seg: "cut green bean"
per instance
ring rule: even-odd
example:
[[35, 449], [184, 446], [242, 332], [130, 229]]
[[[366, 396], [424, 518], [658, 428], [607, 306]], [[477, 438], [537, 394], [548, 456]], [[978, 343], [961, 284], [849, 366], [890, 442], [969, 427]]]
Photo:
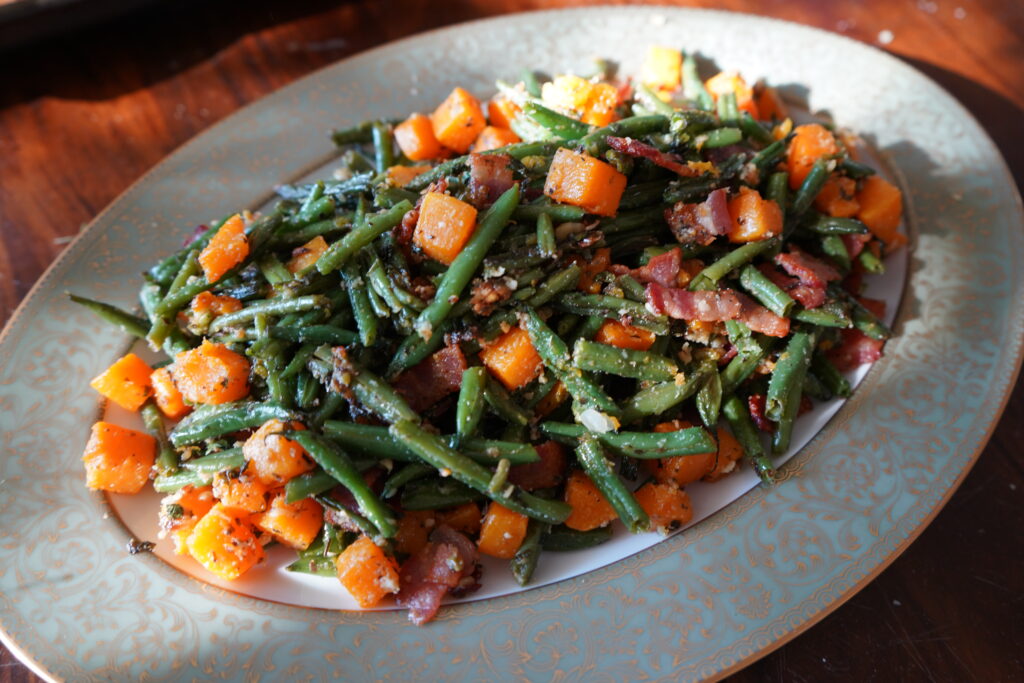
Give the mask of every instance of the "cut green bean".
[[698, 145], [703, 148], [708, 149], [720, 148], [739, 143], [743, 139], [743, 134], [739, 128], [729, 127], [723, 127], [708, 132], [698, 138]]
[[652, 385], [641, 390], [635, 395], [624, 402], [621, 414], [622, 424], [627, 425], [643, 417], [661, 414], [673, 408], [692, 396], [700, 389], [706, 379], [704, 373], [698, 368], [686, 374], [683, 381], [676, 380]]
[[608, 345], [581, 339], [576, 341], [573, 352], [573, 361], [578, 368], [584, 371], [605, 373], [642, 380], [661, 382], [673, 379], [679, 371], [678, 365], [667, 357], [645, 351], [618, 348]]
[[810, 370], [825, 386], [831, 393], [840, 398], [848, 398], [852, 391], [850, 383], [835, 366], [824, 353], [817, 351], [813, 354]]
[[548, 258], [554, 258], [557, 254], [557, 246], [552, 219], [550, 213], [542, 212], [538, 215], [536, 229], [538, 249], [542, 255]]
[[140, 412], [147, 431], [157, 440], [157, 454], [154, 465], [159, 474], [169, 474], [177, 470], [179, 466], [179, 457], [177, 452], [168, 440], [162, 414], [159, 408], [153, 402], [147, 402], [142, 408]]
[[474, 435], [483, 416], [484, 400], [484, 391], [488, 381], [488, 372], [483, 366], [469, 367], [463, 372], [456, 412], [456, 433], [460, 442]]
[[724, 403], [722, 407], [722, 413], [728, 422], [730, 430], [743, 449], [744, 455], [763, 483], [770, 485], [774, 482], [775, 470], [765, 451], [756, 427], [753, 422], [744, 401], [736, 396], [731, 396]]
[[794, 196], [789, 208], [792, 215], [798, 218], [808, 210], [828, 178], [830, 173], [831, 163], [828, 159], [820, 158], [814, 164]]
[[[716, 450], [715, 442], [704, 428], [693, 427], [671, 432], [610, 432], [593, 434], [601, 443], [620, 454], [639, 459], [648, 459], [705, 453]], [[583, 425], [548, 421], [540, 424], [541, 432], [551, 438], [567, 444], [571, 444], [589, 432]]]
[[[324, 434], [346, 449], [360, 456], [376, 459], [390, 459], [404, 461], [415, 461], [416, 457], [414, 453], [404, 448], [389, 433], [386, 427], [368, 425], [332, 420], [326, 420], [322, 427]], [[501, 459], [507, 459], [513, 464], [523, 464], [539, 461], [539, 455], [533, 446], [529, 444], [495, 440], [473, 437], [456, 441], [455, 434], [445, 437], [450, 446], [458, 449], [460, 453], [484, 465], [494, 465]]]
[[782, 289], [772, 281], [753, 265], [748, 265], [743, 267], [740, 273], [740, 285], [764, 306], [780, 317], [787, 317], [795, 304], [794, 300]]
[[593, 483], [615, 510], [619, 518], [631, 533], [647, 531], [650, 526], [649, 518], [636, 499], [618, 476], [613, 465], [605, 456], [600, 442], [592, 434], [586, 433], [581, 436], [575, 451], [577, 460]]
[[318, 259], [316, 265], [318, 271], [322, 274], [327, 274], [342, 267], [355, 253], [372, 242], [378, 237], [399, 224], [407, 213], [414, 207], [408, 200], [403, 200], [389, 209], [375, 215], [358, 225], [340, 240], [332, 244]]
[[134, 337], [144, 339], [148, 333], [150, 325], [143, 319], [112, 305], [68, 293], [71, 301], [84, 307], [96, 314], [100, 318], [120, 328]]
[[528, 585], [536, 568], [542, 548], [541, 539], [549, 525], [536, 520], [530, 520], [525, 537], [510, 562], [510, 568], [517, 583], [521, 586]]
[[613, 538], [613, 531], [611, 526], [600, 527], [586, 531], [580, 531], [561, 525], [550, 528], [540, 539], [541, 548], [546, 551], [557, 552], [568, 552], [588, 549], [605, 543]]
[[240, 468], [244, 466], [246, 461], [241, 447], [222, 450], [199, 458], [191, 459], [183, 463], [182, 467], [195, 472], [206, 475], [212, 475], [217, 473]]
[[338, 481], [326, 471], [319, 470], [294, 477], [285, 484], [285, 502], [290, 504], [307, 498], [311, 498], [326, 492], [339, 485]]
[[258, 403], [249, 401], [199, 407], [179, 422], [169, 434], [170, 441], [176, 448], [246, 429], [256, 428], [271, 419], [278, 419], [282, 420], [299, 419], [296, 414], [277, 403], [269, 402]]

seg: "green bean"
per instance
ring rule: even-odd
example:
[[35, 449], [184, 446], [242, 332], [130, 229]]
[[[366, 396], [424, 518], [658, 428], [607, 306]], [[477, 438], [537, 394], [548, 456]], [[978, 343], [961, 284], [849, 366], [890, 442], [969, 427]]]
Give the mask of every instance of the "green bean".
[[[162, 300], [159, 285], [148, 283], [141, 288], [139, 297], [144, 311], [151, 323], [157, 319], [155, 311], [156, 307]], [[192, 345], [177, 326], [172, 326], [163, 345], [163, 349], [167, 355], [173, 357], [179, 353], [191, 349]], [[147, 327], [147, 334], [150, 327]]]
[[[285, 200], [304, 200], [318, 184], [323, 183], [324, 193], [341, 198], [350, 195], [360, 195], [371, 190], [374, 173], [371, 173], [374, 167], [359, 154], [359, 158], [366, 162], [358, 170], [362, 171], [344, 180], [324, 180], [317, 183], [297, 184], [286, 184], [277, 186], [274, 191]], [[347, 154], [341, 158], [354, 158]]]
[[696, 61], [693, 55], [688, 54], [684, 58], [682, 66], [682, 83], [684, 96], [695, 104], [699, 109], [710, 110], [714, 108], [714, 101], [712, 97], [708, 92], [699, 76]]
[[705, 380], [696, 394], [695, 403], [703, 423], [709, 428], [713, 429], [718, 421], [723, 393], [721, 378], [717, 368], [717, 362], [710, 357], [700, 362], [702, 371], [705, 376]]
[[375, 163], [377, 174], [385, 173], [395, 163], [392, 136], [390, 128], [385, 122], [377, 121], [372, 124], [371, 132], [375, 155]]
[[739, 126], [743, 132], [744, 136], [759, 143], [767, 145], [774, 144], [775, 141], [770, 131], [765, 129], [765, 127], [751, 116], [749, 112], [744, 111], [739, 113]]
[[849, 382], [838, 370], [824, 353], [817, 351], [812, 355], [810, 370], [833, 395], [843, 398], [848, 398], [851, 394], [851, 387]]
[[663, 200], [663, 195], [669, 184], [664, 180], [656, 180], [650, 182], [638, 183], [628, 186], [623, 193], [618, 207], [619, 211], [629, 211], [656, 204], [661, 204]]
[[727, 127], [712, 130], [698, 137], [697, 142], [699, 148], [708, 149], [720, 148], [739, 143], [742, 139], [743, 135], [739, 128]]
[[579, 140], [575, 146], [586, 150], [588, 154], [597, 157], [602, 156], [608, 149], [607, 137], [641, 137], [647, 135], [666, 132], [669, 127], [669, 119], [665, 116], [658, 114], [653, 115], [635, 116], [621, 119], [606, 126], [593, 131]]
[[758, 431], [750, 417], [748, 409], [743, 400], [736, 396], [730, 396], [722, 406], [722, 412], [728, 422], [730, 430], [743, 449], [745, 456], [763, 483], [769, 485], [774, 483], [775, 470], [765, 453]]
[[515, 579], [520, 586], [526, 586], [530, 581], [537, 565], [541, 550], [541, 537], [549, 526], [545, 523], [530, 519], [525, 537], [510, 562], [510, 568]]
[[[388, 459], [404, 461], [416, 461], [415, 453], [406, 449], [390, 435], [386, 427], [366, 425], [342, 421], [326, 420], [322, 427], [324, 434], [345, 448], [359, 455], [375, 459]], [[495, 465], [499, 459], [506, 459], [515, 464], [523, 464], [539, 461], [539, 455], [534, 447], [529, 444], [493, 440], [476, 437], [456, 440], [456, 434], [445, 437], [450, 446], [457, 449], [464, 455], [483, 465]]]
[[300, 327], [288, 327], [277, 325], [269, 329], [270, 338], [293, 342], [318, 344], [346, 345], [355, 343], [359, 338], [357, 333], [330, 325], [311, 325]]
[[534, 308], [539, 308], [561, 293], [575, 288], [582, 274], [582, 268], [577, 264], [573, 264], [563, 269], [555, 272], [541, 284], [537, 293], [527, 299], [527, 304]]
[[699, 368], [688, 373], [683, 382], [673, 381], [652, 385], [641, 390], [625, 402], [622, 409], [621, 418], [622, 424], [629, 424], [645, 416], [662, 414], [694, 395], [704, 383], [706, 377]]
[[779, 207], [782, 220], [785, 222], [787, 208], [789, 203], [789, 193], [788, 180], [789, 174], [784, 171], [773, 173], [768, 179], [766, 193], [766, 198], [773, 201]]
[[634, 86], [634, 92], [635, 98], [641, 102], [645, 108], [655, 114], [659, 114], [666, 117], [670, 117], [675, 113], [675, 109], [670, 105], [664, 101], [648, 87], [642, 83], [636, 83]]
[[602, 544], [610, 540], [613, 536], [613, 531], [611, 526], [600, 527], [586, 531], [578, 531], [562, 525], [551, 527], [541, 538], [541, 548], [546, 551], [557, 552], [568, 552], [588, 549]]
[[641, 228], [650, 228], [651, 224], [664, 225], [664, 209], [661, 205], [622, 213], [613, 218], [603, 219], [598, 226], [606, 236], [618, 233], [625, 232]]
[[558, 337], [553, 332], [533, 309], [528, 309], [522, 321], [529, 335], [532, 344], [543, 361], [545, 368], [551, 372], [563, 383], [575, 402], [574, 408], [583, 411], [592, 407], [608, 415], [617, 415], [619, 411], [615, 401], [605, 393], [601, 387], [587, 375], [574, 366], [568, 349], [563, 341]]
[[383, 487], [381, 495], [382, 499], [388, 499], [392, 497], [402, 489], [408, 483], [435, 473], [435, 469], [431, 466], [420, 462], [412, 462], [402, 467], [394, 469], [386, 480]]
[[778, 359], [770, 378], [766, 401], [765, 413], [767, 418], [777, 423], [782, 421], [788, 403], [795, 394], [798, 402], [800, 389], [809, 364], [814, 345], [814, 339], [812, 334], [798, 329], [791, 337], [785, 349]]
[[249, 322], [259, 315], [281, 315], [325, 308], [329, 303], [328, 298], [322, 295], [309, 295], [286, 299], [273, 299], [252, 303], [237, 311], [219, 316], [210, 323], [209, 332], [214, 333], [220, 330]]
[[389, 374], [394, 374], [423, 360], [430, 352], [429, 347], [414, 340], [417, 336], [427, 342], [436, 333], [483, 260], [491, 246], [504, 228], [519, 199], [518, 185], [512, 185], [491, 207], [480, 221], [473, 235], [443, 275], [433, 300], [420, 314], [415, 323], [415, 333], [404, 339], [389, 368]]
[[717, 111], [720, 121], [724, 124], [734, 126], [739, 123], [739, 111], [737, 105], [736, 96], [734, 92], [728, 92], [719, 95], [717, 102]]
[[519, 406], [499, 383], [488, 372], [483, 390], [483, 397], [486, 402], [494, 411], [498, 415], [508, 422], [521, 426], [527, 425], [532, 417], [530, 412]]
[[529, 69], [522, 69], [520, 76], [526, 91], [530, 96], [537, 98], [541, 97], [542, 93], [540, 84], [533, 70]]
[[413, 207], [412, 203], [407, 200], [403, 200], [383, 212], [378, 213], [359, 223], [347, 234], [341, 239], [331, 245], [318, 259], [316, 263], [317, 270], [322, 274], [327, 274], [342, 267], [348, 260], [364, 247], [368, 245], [381, 235], [398, 225], [404, 217]]
[[[151, 348], [155, 350], [161, 348], [172, 330], [177, 327], [174, 319], [177, 309], [170, 314], [160, 315], [155, 317], [147, 334], [146, 338]], [[198, 250], [192, 250], [186, 257], [179, 271], [171, 282], [164, 300], [173, 296], [189, 283], [190, 279], [200, 271], [200, 266], [198, 260]]]
[[615, 472], [614, 466], [605, 456], [600, 442], [592, 434], [586, 433], [581, 436], [575, 451], [577, 460], [593, 483], [615, 510], [619, 518], [631, 533], [637, 533], [648, 530], [650, 526], [649, 518], [636, 499]]
[[419, 416], [411, 409], [406, 401], [392, 386], [375, 374], [365, 368], [356, 368], [350, 386], [357, 400], [364, 406], [388, 422], [393, 422], [400, 419], [411, 420], [418, 420]]
[[494, 493], [487, 490], [492, 475], [487, 469], [465, 456], [453, 450], [438, 437], [409, 421], [401, 420], [391, 425], [389, 433], [426, 462], [443, 472], [450, 472], [453, 478], [494, 500], [505, 507], [540, 521], [556, 524], [566, 520], [572, 509], [564, 502], [547, 500], [534, 496], [511, 485], [501, 492]]
[[786, 139], [781, 139], [773, 142], [759, 151], [751, 158], [750, 163], [758, 169], [762, 173], [774, 167], [786, 152]]
[[402, 491], [400, 502], [403, 510], [436, 510], [450, 508], [485, 499], [484, 495], [476, 490], [450, 477], [443, 478], [431, 477], [416, 480], [406, 484]]
[[308, 426], [311, 428], [318, 428], [346, 404], [346, 399], [341, 394], [328, 390], [321, 402], [320, 406], [310, 419]]
[[793, 426], [798, 413], [801, 400], [803, 383], [801, 379], [792, 383], [788, 388], [788, 393], [785, 398], [781, 413], [771, 437], [771, 451], [773, 455], [781, 455], [789, 448]]
[[881, 274], [885, 272], [885, 267], [882, 261], [870, 249], [864, 248], [857, 257], [859, 263], [867, 273], [874, 274]]
[[734, 342], [737, 348], [737, 354], [720, 373], [723, 395], [730, 395], [748, 378], [761, 363], [768, 353], [769, 347], [750, 337], [745, 337]]
[[478, 366], [468, 368], [463, 372], [456, 412], [456, 433], [460, 441], [473, 436], [483, 416], [484, 392], [488, 379], [488, 374], [486, 368]]
[[120, 328], [124, 331], [133, 336], [144, 339], [148, 332], [150, 327], [144, 319], [129, 313], [115, 306], [69, 293], [68, 295], [71, 301], [88, 309], [104, 320]]
[[147, 402], [142, 408], [140, 412], [147, 431], [157, 440], [157, 455], [154, 465], [159, 474], [169, 474], [177, 470], [179, 466], [179, 457], [177, 452], [168, 441], [162, 415], [160, 410], [153, 402]]
[[588, 125], [580, 121], [561, 114], [536, 102], [528, 101], [522, 105], [522, 114], [529, 118], [560, 140], [577, 140], [587, 135], [590, 129]]
[[868, 227], [862, 222], [853, 218], [842, 218], [823, 215], [819, 215], [815, 220], [807, 224], [807, 229], [813, 232], [824, 235], [861, 234], [868, 234]]
[[242, 430], [258, 427], [270, 419], [290, 420], [299, 418], [296, 414], [277, 403], [268, 401], [261, 403], [247, 401], [199, 407], [180, 421], [169, 434], [170, 442], [177, 448]]
[[547, 215], [551, 221], [562, 222], [573, 222], [582, 220], [586, 213], [584, 209], [576, 206], [563, 204], [549, 204], [524, 204], [516, 206], [512, 215], [513, 219], [519, 221], [538, 221], [542, 215]]
[[695, 291], [702, 288], [701, 283], [709, 283], [713, 285], [733, 271], [749, 263], [760, 254], [773, 248], [780, 242], [779, 238], [775, 237], [767, 239], [748, 243], [734, 249], [706, 267], [695, 276], [691, 282], [689, 289]]
[[287, 432], [284, 436], [302, 446], [313, 460], [325, 471], [351, 492], [359, 507], [359, 512], [369, 520], [385, 538], [393, 538], [397, 531], [393, 514], [372, 491], [346, 454], [325, 438], [308, 430]]
[[286, 567], [288, 571], [328, 577], [337, 577], [337, 571], [335, 562], [337, 557], [348, 545], [344, 536], [355, 536], [350, 532], [340, 533], [333, 524], [328, 523], [324, 525], [322, 534], [307, 548], [297, 552], [297, 559]]
[[689, 203], [702, 200], [719, 185], [720, 181], [717, 177], [710, 175], [698, 176], [700, 177], [682, 179], [670, 182], [664, 191], [663, 200], [669, 203], [685, 202]]
[[272, 285], [280, 285], [291, 281], [294, 279], [292, 274], [274, 253], [267, 253], [260, 257], [257, 262], [260, 271], [266, 281]]
[[371, 143], [375, 121], [366, 121], [351, 127], [343, 129], [337, 129], [331, 132], [331, 138], [336, 146], [341, 146], [350, 144], [367, 143]]
[[867, 165], [857, 162], [848, 158], [843, 160], [839, 164], [838, 169], [847, 176], [854, 179], [864, 178], [875, 174], [875, 170]]
[[538, 249], [541, 254], [547, 258], [553, 258], [557, 256], [557, 246], [552, 219], [550, 214], [542, 212], [538, 216], [536, 224], [536, 233]]
[[787, 317], [795, 304], [794, 300], [782, 289], [772, 281], [753, 265], [747, 265], [740, 271], [740, 283], [742, 287], [763, 305], [780, 317]]
[[645, 351], [618, 348], [608, 345], [581, 339], [575, 342], [573, 353], [573, 360], [576, 366], [584, 371], [607, 373], [647, 381], [667, 381], [673, 379], [679, 371], [677, 364], [665, 356]]
[[821, 242], [822, 252], [827, 256], [844, 272], [848, 272], [852, 265], [849, 253], [842, 239], [837, 235], [829, 235], [822, 237]]
[[180, 470], [170, 474], [160, 474], [155, 477], [152, 484], [154, 490], [160, 493], [173, 493], [187, 486], [191, 486], [200, 487], [206, 485], [207, 481], [200, 474], [187, 470]]
[[559, 298], [556, 304], [561, 310], [580, 315], [597, 315], [607, 318], [618, 318], [622, 316], [631, 317], [633, 326], [642, 327], [658, 334], [667, 334], [669, 330], [669, 322], [667, 317], [650, 313], [644, 304], [624, 298], [598, 294], [589, 294], [573, 292], [564, 295]]
[[832, 393], [812, 372], [806, 372], [802, 385], [802, 393], [815, 401], [823, 402], [829, 400], [834, 397]]
[[829, 176], [830, 172], [830, 160], [820, 157], [814, 164], [794, 196], [790, 206], [791, 213], [796, 217], [800, 217], [808, 210]]
[[181, 464], [183, 468], [205, 475], [211, 475], [216, 473], [240, 468], [244, 466], [246, 461], [241, 446], [220, 451], [198, 458], [188, 460]]
[[374, 206], [384, 209], [389, 209], [403, 201], [411, 201], [414, 205], [419, 198], [417, 193], [398, 187], [384, 187], [376, 192], [374, 196]]
[[793, 320], [823, 327], [846, 328], [852, 327], [853, 322], [846, 308], [837, 302], [828, 302], [814, 309], [797, 309], [791, 316]]
[[313, 498], [324, 508], [331, 509], [338, 516], [345, 520], [346, 526], [352, 525], [363, 535], [375, 539], [375, 543], [382, 544], [388, 544], [386, 539], [379, 530], [366, 516], [350, 509], [335, 498], [321, 493]]
[[308, 411], [315, 407], [320, 393], [321, 385], [312, 375], [309, 371], [304, 370], [297, 374], [286, 378], [282, 376], [280, 381], [287, 386], [294, 385], [294, 403], [300, 410]]
[[315, 497], [336, 487], [339, 483], [334, 477], [322, 470], [318, 470], [294, 477], [285, 484], [285, 502], [291, 504], [303, 499]]
[[[648, 459], [705, 453], [716, 449], [715, 442], [704, 428], [693, 427], [672, 432], [610, 432], [593, 434], [602, 444], [623, 455], [639, 459]], [[589, 433], [583, 425], [548, 421], [540, 424], [541, 432], [550, 438], [569, 444]]]

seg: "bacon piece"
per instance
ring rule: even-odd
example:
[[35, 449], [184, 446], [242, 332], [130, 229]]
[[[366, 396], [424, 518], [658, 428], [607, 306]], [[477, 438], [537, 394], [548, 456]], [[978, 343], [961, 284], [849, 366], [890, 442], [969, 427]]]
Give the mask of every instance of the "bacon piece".
[[709, 245], [717, 236], [727, 234], [731, 226], [731, 218], [728, 210], [727, 191], [721, 188], [711, 192], [704, 202], [688, 204], [680, 201], [665, 211], [665, 219], [677, 240], [683, 244], [692, 244]]
[[789, 274], [799, 279], [802, 284], [824, 287], [830, 281], [840, 280], [841, 276], [832, 266], [804, 252], [792, 244], [788, 253], [780, 253], [773, 260]]
[[674, 248], [669, 251], [651, 258], [648, 263], [638, 268], [632, 269], [622, 265], [616, 264], [609, 267], [616, 275], [628, 274], [641, 283], [646, 284], [653, 282], [669, 287], [676, 287], [682, 261], [680, 248]]
[[415, 366], [403, 372], [393, 380], [393, 385], [396, 390], [416, 412], [423, 412], [451, 393], [460, 389], [462, 375], [468, 366], [464, 355], [458, 346], [448, 346], [433, 354]]
[[482, 316], [489, 316], [497, 305], [511, 297], [514, 290], [505, 277], [499, 277], [483, 280], [475, 280], [471, 288], [471, 305], [474, 312]]
[[723, 289], [715, 291], [692, 291], [664, 286], [656, 282], [647, 284], [646, 295], [648, 307], [658, 314], [664, 314], [674, 318], [690, 321], [717, 322], [735, 319], [740, 316], [742, 305], [739, 297], [736, 292], [730, 289]]
[[559, 486], [565, 478], [567, 463], [567, 458], [564, 448], [556, 442], [548, 441], [535, 446], [541, 460], [536, 462], [512, 466], [509, 471], [508, 481], [513, 484], [528, 491]]
[[510, 155], [498, 154], [482, 154], [470, 153], [469, 158], [470, 179], [469, 190], [472, 203], [481, 209], [490, 205], [514, 184], [513, 172], [509, 166], [511, 159]]
[[758, 268], [766, 277], [796, 300], [805, 308], [810, 309], [820, 307], [827, 298], [825, 286], [814, 286], [803, 284], [797, 279], [786, 275], [770, 264], [763, 264]]
[[855, 259], [863, 250], [865, 246], [872, 238], [871, 233], [865, 234], [844, 234], [839, 236], [844, 244], [851, 259]]
[[849, 371], [860, 365], [874, 362], [881, 358], [884, 341], [871, 338], [856, 329], [845, 329], [840, 331], [840, 343], [827, 352], [827, 356], [841, 372]]
[[702, 171], [698, 168], [691, 167], [676, 155], [663, 152], [650, 145], [631, 138], [609, 136], [605, 138], [611, 148], [629, 156], [647, 159], [656, 165], [674, 172], [683, 177], [695, 177], [701, 175]]
[[751, 394], [748, 398], [748, 410], [752, 419], [755, 424], [761, 431], [771, 433], [774, 428], [772, 424], [767, 418], [765, 414], [766, 408], [766, 396], [759, 394]]
[[749, 327], [752, 331], [780, 338], [789, 335], [790, 323], [789, 319], [781, 317], [742, 294], [736, 292], [735, 296], [740, 300], [741, 310], [738, 319]]
[[427, 545], [408, 559], [400, 569], [400, 590], [396, 598], [398, 605], [409, 609], [409, 619], [418, 626], [428, 622], [436, 615], [444, 596], [450, 592], [471, 588], [476, 585], [477, 567], [477, 555], [475, 546], [467, 537], [445, 525], [441, 525], [433, 532]]

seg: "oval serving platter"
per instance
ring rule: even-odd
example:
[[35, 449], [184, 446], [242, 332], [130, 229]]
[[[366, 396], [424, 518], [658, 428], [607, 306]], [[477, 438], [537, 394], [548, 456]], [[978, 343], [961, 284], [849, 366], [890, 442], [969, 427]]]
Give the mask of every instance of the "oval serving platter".
[[[872, 48], [814, 29], [767, 19], [719, 12], [654, 8], [596, 8], [515, 15], [438, 30], [375, 49], [326, 68], [244, 109], [184, 145], [109, 206], [56, 261], [19, 308], [0, 340], [0, 636], [39, 674], [55, 680], [332, 677], [371, 679], [696, 679], [719, 677], [779, 646], [835, 608], [889, 564], [921, 532], [970, 469], [999, 417], [1021, 363], [1024, 282], [1015, 266], [1024, 260], [1021, 201], [996, 148], [969, 114], [939, 87], [903, 63]], [[429, 108], [456, 84], [482, 94], [526, 65], [551, 73], [581, 68], [591, 55], [611, 58], [627, 73], [637, 73], [644, 45], [673, 44], [712, 57], [720, 65], [804, 94], [808, 106], [865, 135], [904, 182], [912, 239], [907, 286], [896, 322], [897, 335], [840, 412], [785, 466], [778, 486], [755, 489], [687, 531], [604, 567], [537, 588], [447, 607], [433, 624], [416, 629], [400, 611], [358, 612], [302, 608], [239, 595], [189, 577], [153, 556], [125, 554], [127, 533], [100, 495], [84, 490], [78, 456], [99, 406], [87, 382], [123, 350], [124, 338], [68, 304], [63, 292], [73, 290], [131, 308], [139, 271], [155, 257], [176, 247], [187, 229], [233, 207], [260, 206], [274, 184], [327, 162], [324, 130], [363, 119]]]

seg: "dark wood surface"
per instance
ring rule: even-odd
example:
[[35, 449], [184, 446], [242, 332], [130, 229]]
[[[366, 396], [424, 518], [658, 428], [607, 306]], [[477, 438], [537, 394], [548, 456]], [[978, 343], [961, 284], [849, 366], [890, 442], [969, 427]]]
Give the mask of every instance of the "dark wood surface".
[[[370, 47], [431, 28], [495, 14], [586, 3], [516, 0], [378, 1], [163, 2], [101, 24], [0, 53], [0, 323], [5, 322], [39, 276], [79, 228], [161, 158], [201, 130], [240, 107], [313, 70]], [[1020, 456], [1024, 435], [1024, 382], [1019, 382], [983, 456], [954, 497], [920, 538], [871, 584], [819, 624], [736, 675], [733, 681], [1024, 681], [1024, 470]], [[868, 2], [800, 0], [731, 0], [677, 3], [747, 11], [810, 24], [880, 46], [908, 61], [942, 84], [978, 118], [1003, 151], [1019, 186], [1024, 173], [1024, 147], [1019, 136], [1024, 106], [1024, 5], [1017, 0], [909, 0]], [[38, 680], [0, 646], [0, 682]]]

